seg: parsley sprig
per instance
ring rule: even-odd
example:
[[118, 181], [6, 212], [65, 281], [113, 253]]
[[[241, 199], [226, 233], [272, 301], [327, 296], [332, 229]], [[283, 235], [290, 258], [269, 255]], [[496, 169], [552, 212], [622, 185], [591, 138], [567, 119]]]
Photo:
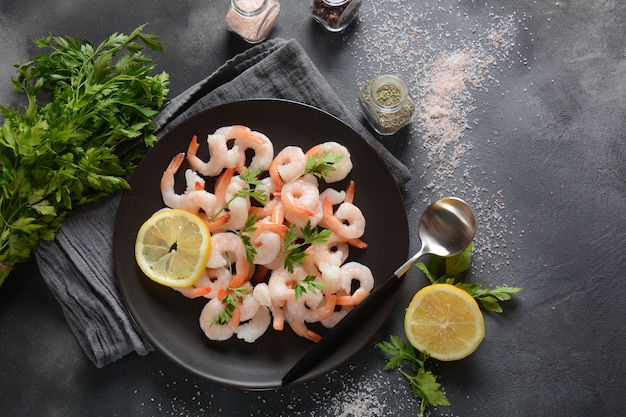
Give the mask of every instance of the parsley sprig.
[[308, 275], [303, 279], [298, 281], [294, 287], [295, 295], [296, 300], [300, 298], [304, 293], [310, 293], [314, 294], [318, 291], [327, 287], [322, 281], [317, 281], [317, 277], [313, 275]]
[[236, 192], [211, 216], [210, 221], [216, 220], [223, 212], [227, 210], [229, 205], [237, 198], [252, 198], [262, 205], [266, 205], [269, 199], [268, 194], [262, 189], [257, 189], [256, 185], [260, 185], [263, 183], [259, 178], [262, 170], [252, 170], [245, 169], [239, 174], [239, 178], [244, 181], [244, 186]]
[[330, 173], [336, 171], [334, 164], [339, 163], [344, 156], [340, 154], [331, 152], [322, 152], [311, 155], [307, 158], [305, 169], [303, 173], [300, 176], [311, 174], [319, 178], [323, 178]]
[[[309, 220], [304, 227], [299, 229], [293, 224], [288, 228], [285, 237], [284, 247], [279, 256], [284, 257], [284, 268], [293, 274], [294, 270], [294, 264], [302, 264], [303, 259], [308, 255], [304, 251], [310, 244], [317, 243], [325, 243], [331, 235], [331, 231], [327, 229], [320, 230], [316, 227], [312, 227]], [[297, 235], [300, 230], [301, 238]]]
[[225, 295], [222, 299], [223, 311], [213, 319], [211, 325], [217, 324], [224, 325], [228, 323], [231, 319], [234, 313], [237, 306], [237, 300], [248, 292], [252, 290], [252, 286], [242, 286], [244, 287], [232, 288], [228, 288]]
[[[415, 349], [405, 340], [397, 336], [390, 336], [390, 341], [385, 341], [375, 344], [381, 351], [389, 356], [385, 366], [385, 370], [400, 369], [400, 373], [410, 382], [413, 393], [422, 399], [420, 406], [420, 417], [424, 416], [425, 411], [427, 406], [447, 405], [451, 405], [441, 389], [441, 385], [437, 381], [437, 376], [428, 368], [426, 363], [429, 356], [420, 352], [416, 353]], [[410, 363], [411, 374], [402, 369], [405, 361]]]
[[128, 35], [115, 33], [95, 47], [89, 40], [81, 41], [68, 37], [47, 36], [36, 41], [36, 45], [48, 51], [17, 67], [17, 76], [12, 78], [14, 89], [26, 95], [28, 103], [24, 111], [0, 105], [0, 114], [4, 120], [0, 130], [0, 286], [13, 266], [29, 259], [31, 250], [40, 239], [51, 240], [70, 210], [75, 206], [95, 201], [117, 190], [129, 188], [125, 177], [155, 141], [152, 119], [167, 99], [169, 80], [168, 73], [152, 74], [153, 66], [150, 58], [143, 53], [144, 47], [160, 52], [164, 50], [156, 36], [143, 33], [141, 26]]
[[439, 283], [445, 283], [454, 285], [466, 291], [475, 298], [478, 303], [487, 311], [499, 313], [503, 312], [500, 302], [510, 300], [513, 294], [519, 293], [522, 289], [518, 287], [501, 286], [491, 289], [483, 288], [480, 284], [461, 281], [462, 274], [470, 267], [472, 257], [472, 253], [474, 244], [472, 242], [466, 249], [457, 255], [450, 257], [445, 257], [431, 256], [429, 262], [428, 266], [422, 262], [416, 265], [426, 276], [432, 284]]
[[252, 215], [247, 219], [242, 228], [238, 230], [232, 231], [239, 236], [243, 243], [245, 248], [247, 261], [249, 264], [253, 264], [257, 253], [256, 247], [252, 243], [250, 235], [257, 230], [256, 223], [256, 215]]

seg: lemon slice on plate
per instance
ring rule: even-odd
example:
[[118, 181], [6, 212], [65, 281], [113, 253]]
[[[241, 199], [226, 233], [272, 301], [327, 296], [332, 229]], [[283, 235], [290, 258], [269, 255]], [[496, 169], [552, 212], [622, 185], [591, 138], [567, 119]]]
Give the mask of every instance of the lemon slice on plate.
[[165, 209], [155, 213], [142, 225], [138, 233], [135, 246], [135, 257], [138, 265], [145, 275], [157, 283], [171, 287], [188, 287], [194, 284], [200, 277], [205, 269], [210, 255], [211, 245], [211, 236], [207, 225], [197, 216], [184, 210], [174, 209]]
[[417, 349], [428, 354], [433, 358], [443, 361], [449, 361], [462, 359], [473, 353], [483, 340], [485, 331], [483, 315], [476, 301], [466, 291], [449, 284], [433, 284], [425, 287], [416, 293], [406, 310], [404, 326], [407, 339]]

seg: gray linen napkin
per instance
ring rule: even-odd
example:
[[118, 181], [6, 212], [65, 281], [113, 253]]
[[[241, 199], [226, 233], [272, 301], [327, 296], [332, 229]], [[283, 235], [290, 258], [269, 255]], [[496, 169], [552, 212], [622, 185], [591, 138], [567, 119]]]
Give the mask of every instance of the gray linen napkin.
[[[34, 250], [41, 274], [60, 305], [71, 329], [84, 351], [99, 368], [133, 351], [143, 356], [153, 349], [135, 326], [122, 301], [116, 285], [112, 246], [115, 214], [122, 193], [117, 193], [96, 203], [78, 207], [71, 212], [53, 241], [41, 241]], [[173, 99], [155, 119], [158, 137], [162, 137], [167, 131], [188, 118], [206, 109], [223, 103], [252, 98], [281, 98], [305, 103], [327, 111], [341, 119], [360, 133], [379, 153], [386, 162], [399, 185], [411, 179], [409, 170], [387, 151], [358, 121], [342, 103], [297, 42], [274, 39], [253, 47], [228, 61], [214, 73]]]

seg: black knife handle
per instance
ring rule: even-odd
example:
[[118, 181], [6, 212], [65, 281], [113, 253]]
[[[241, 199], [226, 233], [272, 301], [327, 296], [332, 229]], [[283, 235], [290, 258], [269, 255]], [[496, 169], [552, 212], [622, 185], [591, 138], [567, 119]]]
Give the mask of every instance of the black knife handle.
[[282, 385], [284, 386], [297, 379], [310, 369], [313, 364], [317, 363], [331, 351], [347, 339], [346, 334], [349, 330], [359, 325], [363, 318], [386, 297], [393, 286], [403, 278], [394, 274], [371, 292], [367, 298], [366, 298], [349, 313], [317, 343], [312, 347], [305, 354], [285, 375], [282, 379]]

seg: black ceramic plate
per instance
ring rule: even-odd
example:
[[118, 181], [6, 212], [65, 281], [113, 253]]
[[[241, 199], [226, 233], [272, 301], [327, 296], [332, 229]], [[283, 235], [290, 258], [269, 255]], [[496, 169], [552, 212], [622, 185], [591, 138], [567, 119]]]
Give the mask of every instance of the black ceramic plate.
[[[154, 348], [183, 368], [200, 377], [220, 384], [247, 389], [270, 389], [280, 387], [282, 377], [310, 347], [312, 342], [299, 338], [285, 324], [285, 330], [279, 333], [271, 328], [252, 345], [235, 338], [222, 342], [208, 341], [198, 326], [198, 317], [206, 299], [189, 300], [170, 289], [154, 283], [139, 271], [134, 258], [134, 246], [136, 234], [142, 223], [163, 206], [159, 186], [160, 177], [175, 153], [186, 151], [189, 142], [193, 135], [204, 138], [221, 126], [242, 124], [265, 134], [272, 140], [276, 153], [288, 145], [297, 145], [305, 149], [322, 142], [332, 140], [343, 143], [351, 152], [354, 168], [349, 177], [356, 182], [355, 204], [361, 208], [367, 220], [366, 232], [362, 239], [370, 246], [365, 250], [351, 249], [350, 259], [366, 264], [371, 268], [377, 284], [383, 282], [407, 258], [409, 241], [406, 215], [400, 193], [387, 167], [378, 155], [360, 135], [336, 118], [315, 108], [293, 102], [269, 99], [234, 102], [210, 109], [184, 122], [166, 134], [146, 156], [130, 178], [131, 190], [124, 193], [117, 214], [114, 239], [114, 251], [117, 277], [122, 297], [138, 326]], [[350, 342], [345, 344], [294, 383], [300, 382], [324, 375], [352, 357], [371, 340], [391, 312], [399, 291], [400, 286], [380, 308], [379, 312], [360, 328]], [[177, 184], [184, 186], [184, 164], [178, 172]], [[345, 187], [346, 181], [334, 186]]]

